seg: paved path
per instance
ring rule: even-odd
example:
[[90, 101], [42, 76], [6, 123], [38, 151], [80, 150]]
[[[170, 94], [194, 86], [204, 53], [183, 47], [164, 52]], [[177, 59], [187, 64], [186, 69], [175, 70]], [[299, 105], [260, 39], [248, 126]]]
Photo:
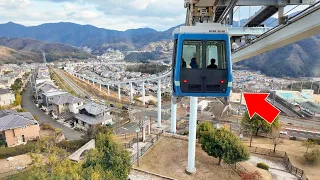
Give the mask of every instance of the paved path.
[[27, 110], [33, 115], [37, 115], [39, 119], [39, 122], [47, 123], [51, 125], [53, 127], [62, 129], [62, 133], [64, 134], [66, 138], [70, 140], [74, 140], [81, 139], [81, 137], [83, 134], [75, 130], [69, 128], [61, 124], [53, 119], [47, 115], [41, 110], [37, 107], [33, 101], [32, 94], [31, 85], [29, 82], [26, 89], [22, 96], [22, 107]]

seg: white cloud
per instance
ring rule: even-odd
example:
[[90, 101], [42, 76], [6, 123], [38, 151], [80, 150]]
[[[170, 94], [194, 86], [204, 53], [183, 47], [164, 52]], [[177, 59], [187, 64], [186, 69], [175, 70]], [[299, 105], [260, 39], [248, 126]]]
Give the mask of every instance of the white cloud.
[[3, 0], [1, 1], [0, 2], [0, 7], [2, 7], [8, 9], [18, 9], [26, 7], [31, 5], [32, 3], [31, 4], [30, 0]]
[[[88, 24], [102, 28], [121, 30], [124, 30], [134, 28], [149, 27], [158, 30], [166, 30], [176, 25], [184, 23], [186, 10], [183, 5], [184, 1], [182, 0], [0, 0], [0, 23], [11, 21], [25, 25], [38, 25], [43, 23], [56, 22], [72, 22], [80, 24]], [[240, 15], [236, 11], [233, 18], [236, 20], [240, 17], [241, 19], [249, 17], [249, 9], [252, 16], [260, 7], [242, 7]]]

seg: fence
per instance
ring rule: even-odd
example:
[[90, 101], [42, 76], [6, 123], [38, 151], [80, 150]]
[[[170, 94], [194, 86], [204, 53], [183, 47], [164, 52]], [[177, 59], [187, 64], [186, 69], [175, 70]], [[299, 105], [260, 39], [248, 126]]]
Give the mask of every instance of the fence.
[[[157, 136], [151, 139], [147, 140], [148, 143], [142, 148], [139, 151], [139, 157], [143, 156], [160, 138], [162, 134], [160, 131], [160, 133], [155, 135]], [[131, 161], [132, 165], [136, 160], [137, 162], [138, 157], [136, 152], [135, 154], [131, 155]], [[136, 141], [138, 140], [134, 139], [133, 140], [129, 142], [129, 144], [133, 144], [134, 142], [138, 142]], [[132, 147], [131, 145], [130, 147]]]
[[251, 153], [255, 153], [257, 154], [270, 156], [275, 157], [283, 158], [290, 173], [299, 177], [303, 180], [308, 180], [308, 179], [303, 170], [292, 165], [292, 164], [290, 161], [289, 157], [288, 157], [286, 152], [284, 151], [280, 151], [276, 150], [275, 152], [271, 149], [262, 148], [258, 147], [252, 147], [254, 146], [248, 148]]
[[249, 173], [247, 169], [243, 167], [240, 163], [237, 163], [233, 164], [228, 165], [230, 166], [240, 177], [242, 173]]
[[302, 178], [302, 180], [308, 180], [308, 179], [305, 174], [303, 170], [296, 167], [291, 164], [289, 157], [288, 158], [286, 151], [285, 154], [284, 159], [289, 171], [292, 173], [290, 174], [293, 174]]

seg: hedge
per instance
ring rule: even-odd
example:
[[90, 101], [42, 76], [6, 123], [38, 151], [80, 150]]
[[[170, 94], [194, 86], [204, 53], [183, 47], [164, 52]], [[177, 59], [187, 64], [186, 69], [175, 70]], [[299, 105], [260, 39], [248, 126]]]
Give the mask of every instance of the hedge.
[[269, 170], [269, 166], [267, 164], [260, 162], [262, 163], [257, 163], [257, 167], [261, 168], [262, 169]]
[[[28, 141], [26, 145], [21, 145], [13, 147], [0, 147], [0, 159], [6, 158], [19, 155], [25, 154], [30, 152], [34, 152], [37, 148], [37, 141]], [[56, 146], [64, 149], [69, 152], [73, 153], [74, 152], [84, 145], [88, 141], [81, 139], [80, 140], [70, 141], [63, 141], [59, 143], [56, 144]]]
[[29, 142], [25, 145], [21, 145], [13, 147], [1, 147], [0, 150], [0, 159], [6, 158], [23, 154], [36, 150], [37, 146], [36, 141], [27, 141]]

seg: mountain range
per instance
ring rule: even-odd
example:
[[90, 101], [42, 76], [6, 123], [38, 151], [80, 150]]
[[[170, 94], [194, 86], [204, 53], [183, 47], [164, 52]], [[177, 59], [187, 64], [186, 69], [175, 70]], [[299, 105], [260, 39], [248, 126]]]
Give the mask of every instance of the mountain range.
[[[172, 39], [172, 32], [177, 26], [164, 31], [158, 31], [149, 28], [131, 29], [124, 31], [109, 30], [88, 25], [82, 25], [71, 23], [62, 22], [58, 23], [50, 23], [28, 27], [11, 22], [0, 25], [0, 37], [7, 37], [5, 38], [0, 38], [0, 45], [5, 46], [20, 51], [42, 52], [43, 47], [47, 54], [51, 48], [60, 48], [69, 53], [66, 54], [70, 56], [70, 52], [76, 52], [80, 54], [79, 57], [85, 57], [90, 56], [77, 48], [77, 47], [85, 49], [95, 55], [100, 55], [106, 52], [109, 47], [123, 51], [139, 50], [153, 52], [169, 51], [173, 48]], [[282, 77], [289, 76], [293, 77], [310, 76], [320, 76], [320, 36], [318, 35], [259, 55], [244, 61], [236, 63], [234, 67], [244, 66], [254, 70], [259, 70], [266, 74], [271, 76]], [[270, 26], [275, 26], [277, 23], [277, 19], [271, 17], [264, 23]], [[31, 41], [35, 41], [32, 49], [26, 44]], [[234, 22], [233, 27], [238, 27], [240, 22]], [[247, 19], [241, 19], [240, 24], [241, 26]], [[32, 39], [48, 42], [43, 44], [38, 41]], [[41, 50], [37, 48], [39, 43], [41, 44]], [[58, 58], [53, 56], [49, 61]], [[136, 53], [133, 57], [139, 57]], [[28, 39], [21, 39], [19, 38], [30, 38]], [[64, 43], [58, 45], [57, 43]]]
[[[0, 56], [0, 62], [8, 62], [8, 60], [12, 59], [16, 61], [27, 59], [30, 63], [31, 61], [36, 62], [43, 62], [43, 55], [45, 52], [46, 59], [48, 62], [61, 59], [68, 58], [84, 59], [88, 58], [93, 57], [91, 54], [84, 51], [78, 48], [63, 44], [59, 43], [48, 43], [37, 40], [24, 38], [6, 38], [2, 37], [4, 38], [0, 38], [0, 45], [2, 48], [3, 52], [5, 52], [6, 56]], [[9, 56], [11, 53], [12, 57]]]

